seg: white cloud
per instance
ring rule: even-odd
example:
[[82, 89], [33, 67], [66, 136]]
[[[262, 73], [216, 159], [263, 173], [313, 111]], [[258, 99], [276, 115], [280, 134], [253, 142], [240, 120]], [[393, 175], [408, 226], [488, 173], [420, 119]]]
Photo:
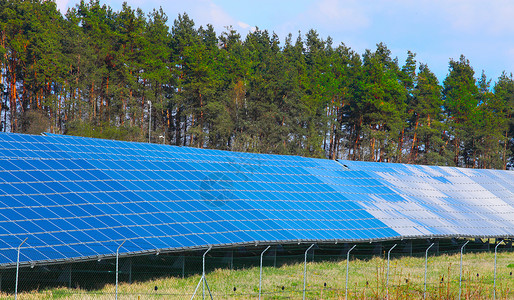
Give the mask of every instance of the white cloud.
[[69, 0], [56, 0], [57, 9], [60, 10], [61, 13], [66, 13]]
[[250, 25], [240, 21], [238, 21], [237, 24], [238, 26], [244, 29], [246, 29], [250, 28]]
[[248, 30], [248, 31], [253, 32], [257, 29], [255, 28], [257, 27], [251, 26], [248, 24], [241, 21], [237, 21], [237, 26], [244, 30]]
[[227, 29], [225, 27], [232, 26], [237, 30], [252, 31], [256, 29], [243, 21], [237, 19], [226, 12], [223, 8], [216, 4], [211, 0], [201, 0], [199, 1], [194, 1], [188, 5], [186, 5], [190, 7], [187, 11], [193, 19], [197, 25], [201, 25], [212, 24], [218, 34]]

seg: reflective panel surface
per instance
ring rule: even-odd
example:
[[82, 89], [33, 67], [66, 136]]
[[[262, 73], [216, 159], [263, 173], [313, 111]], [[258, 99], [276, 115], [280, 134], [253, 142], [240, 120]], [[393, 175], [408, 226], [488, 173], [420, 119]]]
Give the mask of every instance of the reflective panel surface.
[[244, 153], [56, 135], [38, 136], [0, 133], [0, 265], [11, 265], [16, 262], [17, 246], [28, 237], [20, 252], [20, 262], [49, 262], [73, 259], [94, 259], [115, 254], [118, 246], [126, 239], [120, 253], [139, 253], [255, 243], [332, 242], [351, 242], [407, 238], [460, 236], [479, 237], [506, 237], [514, 235], [514, 172], [350, 161], [335, 161], [294, 156]]

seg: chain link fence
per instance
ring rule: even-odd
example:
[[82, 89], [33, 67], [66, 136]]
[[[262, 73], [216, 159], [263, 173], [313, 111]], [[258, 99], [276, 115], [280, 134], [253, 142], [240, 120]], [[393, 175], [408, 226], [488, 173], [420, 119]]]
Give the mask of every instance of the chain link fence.
[[[498, 248], [495, 278], [494, 268], [495, 262], [494, 241], [471, 240], [462, 248], [466, 240], [451, 239], [434, 241], [418, 240], [377, 243], [342, 244], [313, 244], [273, 245], [263, 252], [267, 246], [250, 246], [231, 249], [213, 249], [205, 255], [205, 266], [202, 259], [205, 251], [174, 253], [156, 253], [149, 255], [129, 257], [120, 256], [118, 263], [118, 286], [116, 286], [116, 259], [106, 259], [58, 265], [23, 267], [19, 269], [18, 294], [15, 296], [16, 269], [0, 269], [0, 299], [51, 299], [192, 299], [259, 299], [369, 299], [460, 299], [502, 299], [514, 299], [514, 254], [512, 250], [512, 241], [504, 241]], [[461, 249], [465, 254], [460, 264]], [[205, 267], [205, 277], [201, 276]]]

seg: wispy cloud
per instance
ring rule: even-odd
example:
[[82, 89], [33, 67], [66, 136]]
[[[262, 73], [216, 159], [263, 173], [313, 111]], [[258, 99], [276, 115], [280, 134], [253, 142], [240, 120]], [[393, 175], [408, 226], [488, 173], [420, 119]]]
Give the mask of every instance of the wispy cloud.
[[220, 6], [215, 3], [211, 0], [201, 0], [199, 1], [193, 1], [183, 5], [189, 7], [188, 12], [194, 20], [201, 20], [201, 22], [196, 25], [201, 25], [212, 24], [218, 34], [225, 30], [230, 26], [234, 27], [234, 29], [242, 31], [252, 31], [255, 29], [246, 23], [242, 20], [238, 20], [237, 16], [233, 16], [228, 13]]
[[67, 0], [56, 0], [56, 3], [57, 7], [63, 14], [66, 13], [68, 4], [69, 1]]
[[254, 32], [256, 29], [256, 27], [250, 25], [240, 21], [238, 21], [237, 24], [237, 26], [244, 30], [248, 30], [252, 32]]

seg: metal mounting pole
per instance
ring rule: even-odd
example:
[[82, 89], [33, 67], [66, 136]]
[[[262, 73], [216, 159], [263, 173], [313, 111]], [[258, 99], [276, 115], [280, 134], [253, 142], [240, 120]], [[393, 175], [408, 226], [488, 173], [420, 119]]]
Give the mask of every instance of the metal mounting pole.
[[425, 262], [425, 267], [424, 284], [424, 288], [423, 299], [426, 299], [427, 281], [427, 270], [428, 256], [428, 252], [430, 248], [435, 244], [433, 243], [426, 249]]
[[306, 288], [306, 271], [307, 267], [306, 265], [307, 261], [307, 257], [308, 251], [316, 244], [312, 244], [310, 247], [309, 246], [305, 252], [304, 267], [304, 274], [303, 291], [303, 299], [305, 300]]
[[348, 286], [349, 268], [349, 259], [350, 253], [356, 246], [355, 244], [352, 248], [351, 247], [347, 253], [347, 260], [346, 273], [346, 277], [345, 294], [345, 300], [348, 298]]
[[386, 285], [386, 299], [389, 299], [389, 292], [388, 287], [389, 279], [390, 261], [390, 254], [393, 249], [398, 245], [396, 244], [395, 243], [393, 247], [389, 249], [387, 259], [387, 268]]
[[118, 298], [118, 286], [119, 262], [119, 250], [123, 245], [126, 241], [125, 239], [118, 247], [116, 251], [116, 286], [115, 299], [117, 300]]
[[15, 291], [15, 300], [17, 300], [18, 283], [19, 277], [19, 266], [20, 254], [21, 246], [25, 243], [28, 238], [28, 237], [24, 239], [18, 247], [17, 250], [17, 256], [16, 273]]
[[495, 252], [494, 267], [494, 271], [493, 288], [493, 299], [496, 299], [496, 275], [497, 257], [497, 249], [500, 244], [504, 243], [504, 241], [502, 239], [495, 247]]
[[460, 270], [459, 287], [459, 295], [458, 299], [461, 299], [461, 287], [462, 279], [463, 261], [463, 252], [465, 247], [469, 242], [469, 240], [465, 242], [461, 248], [460, 255]]
[[263, 257], [264, 253], [272, 246], [268, 246], [268, 247], [264, 249], [265, 250], [261, 252], [260, 259], [260, 271], [259, 288], [259, 300], [261, 299], [261, 295], [262, 279], [262, 273]]

